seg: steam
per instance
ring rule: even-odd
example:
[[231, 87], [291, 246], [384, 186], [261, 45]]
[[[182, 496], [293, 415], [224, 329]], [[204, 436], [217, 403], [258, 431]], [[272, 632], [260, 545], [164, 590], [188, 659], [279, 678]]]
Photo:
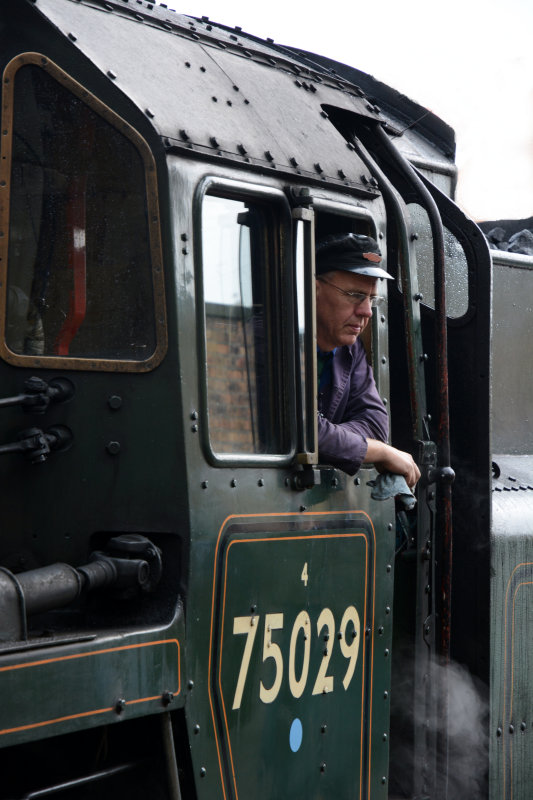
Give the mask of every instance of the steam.
[[445, 664], [435, 659], [428, 660], [420, 680], [416, 680], [412, 657], [396, 658], [395, 673], [403, 676], [398, 683], [393, 684], [392, 702], [390, 783], [391, 791], [410, 797], [416, 792], [421, 796], [444, 797], [447, 788], [447, 800], [476, 800], [487, 796], [489, 724], [488, 688], [464, 667], [454, 662]]

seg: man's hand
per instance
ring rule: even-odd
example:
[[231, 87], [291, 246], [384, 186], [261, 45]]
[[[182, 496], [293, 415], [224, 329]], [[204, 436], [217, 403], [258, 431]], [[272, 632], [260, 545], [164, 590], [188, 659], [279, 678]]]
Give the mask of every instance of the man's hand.
[[389, 445], [377, 440], [367, 439], [368, 449], [363, 463], [373, 463], [379, 472], [389, 472], [402, 475], [411, 489], [415, 487], [420, 477], [420, 470], [409, 453], [401, 451]]

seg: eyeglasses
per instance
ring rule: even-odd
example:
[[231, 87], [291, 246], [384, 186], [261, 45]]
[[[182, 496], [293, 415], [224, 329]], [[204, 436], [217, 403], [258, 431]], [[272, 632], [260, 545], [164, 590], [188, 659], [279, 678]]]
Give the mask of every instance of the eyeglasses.
[[375, 308], [381, 305], [386, 300], [382, 295], [370, 295], [362, 292], [352, 291], [347, 291], [339, 287], [322, 277], [318, 277], [317, 279], [333, 287], [347, 298], [355, 307], [359, 307], [361, 305], [367, 300], [370, 302], [371, 308]]

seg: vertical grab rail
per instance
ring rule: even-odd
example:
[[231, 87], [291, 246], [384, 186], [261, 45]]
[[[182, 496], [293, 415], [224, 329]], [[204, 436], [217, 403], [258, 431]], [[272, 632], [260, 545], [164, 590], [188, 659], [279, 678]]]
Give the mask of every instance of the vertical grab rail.
[[[434, 472], [433, 478], [437, 483], [440, 506], [437, 516], [437, 532], [440, 545], [441, 579], [441, 588], [439, 601], [440, 613], [440, 654], [445, 664], [450, 661], [452, 567], [453, 545], [451, 487], [454, 477], [450, 462], [450, 443], [447, 344], [444, 237], [442, 223], [437, 206], [431, 194], [412, 166], [395, 149], [383, 128], [377, 126], [376, 133], [377, 139], [395, 166], [422, 199], [429, 218], [433, 242], [435, 298], [435, 331], [437, 358], [438, 413], [438, 465]], [[441, 697], [440, 713], [443, 733], [440, 750], [442, 785], [439, 796], [447, 798], [448, 754], [448, 691], [446, 675]]]

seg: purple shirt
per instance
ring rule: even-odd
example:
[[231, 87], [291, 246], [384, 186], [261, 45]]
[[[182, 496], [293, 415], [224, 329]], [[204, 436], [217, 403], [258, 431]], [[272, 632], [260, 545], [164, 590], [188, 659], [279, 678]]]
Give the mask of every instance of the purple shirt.
[[388, 416], [383, 403], [378, 393], [371, 368], [368, 364], [363, 344], [358, 339], [353, 345], [339, 347], [334, 351], [332, 369], [332, 379], [329, 385], [318, 394], [318, 430], [319, 458], [322, 463], [328, 463], [352, 475], [358, 471], [368, 450], [367, 438], [374, 439], [386, 442], [388, 437]]

